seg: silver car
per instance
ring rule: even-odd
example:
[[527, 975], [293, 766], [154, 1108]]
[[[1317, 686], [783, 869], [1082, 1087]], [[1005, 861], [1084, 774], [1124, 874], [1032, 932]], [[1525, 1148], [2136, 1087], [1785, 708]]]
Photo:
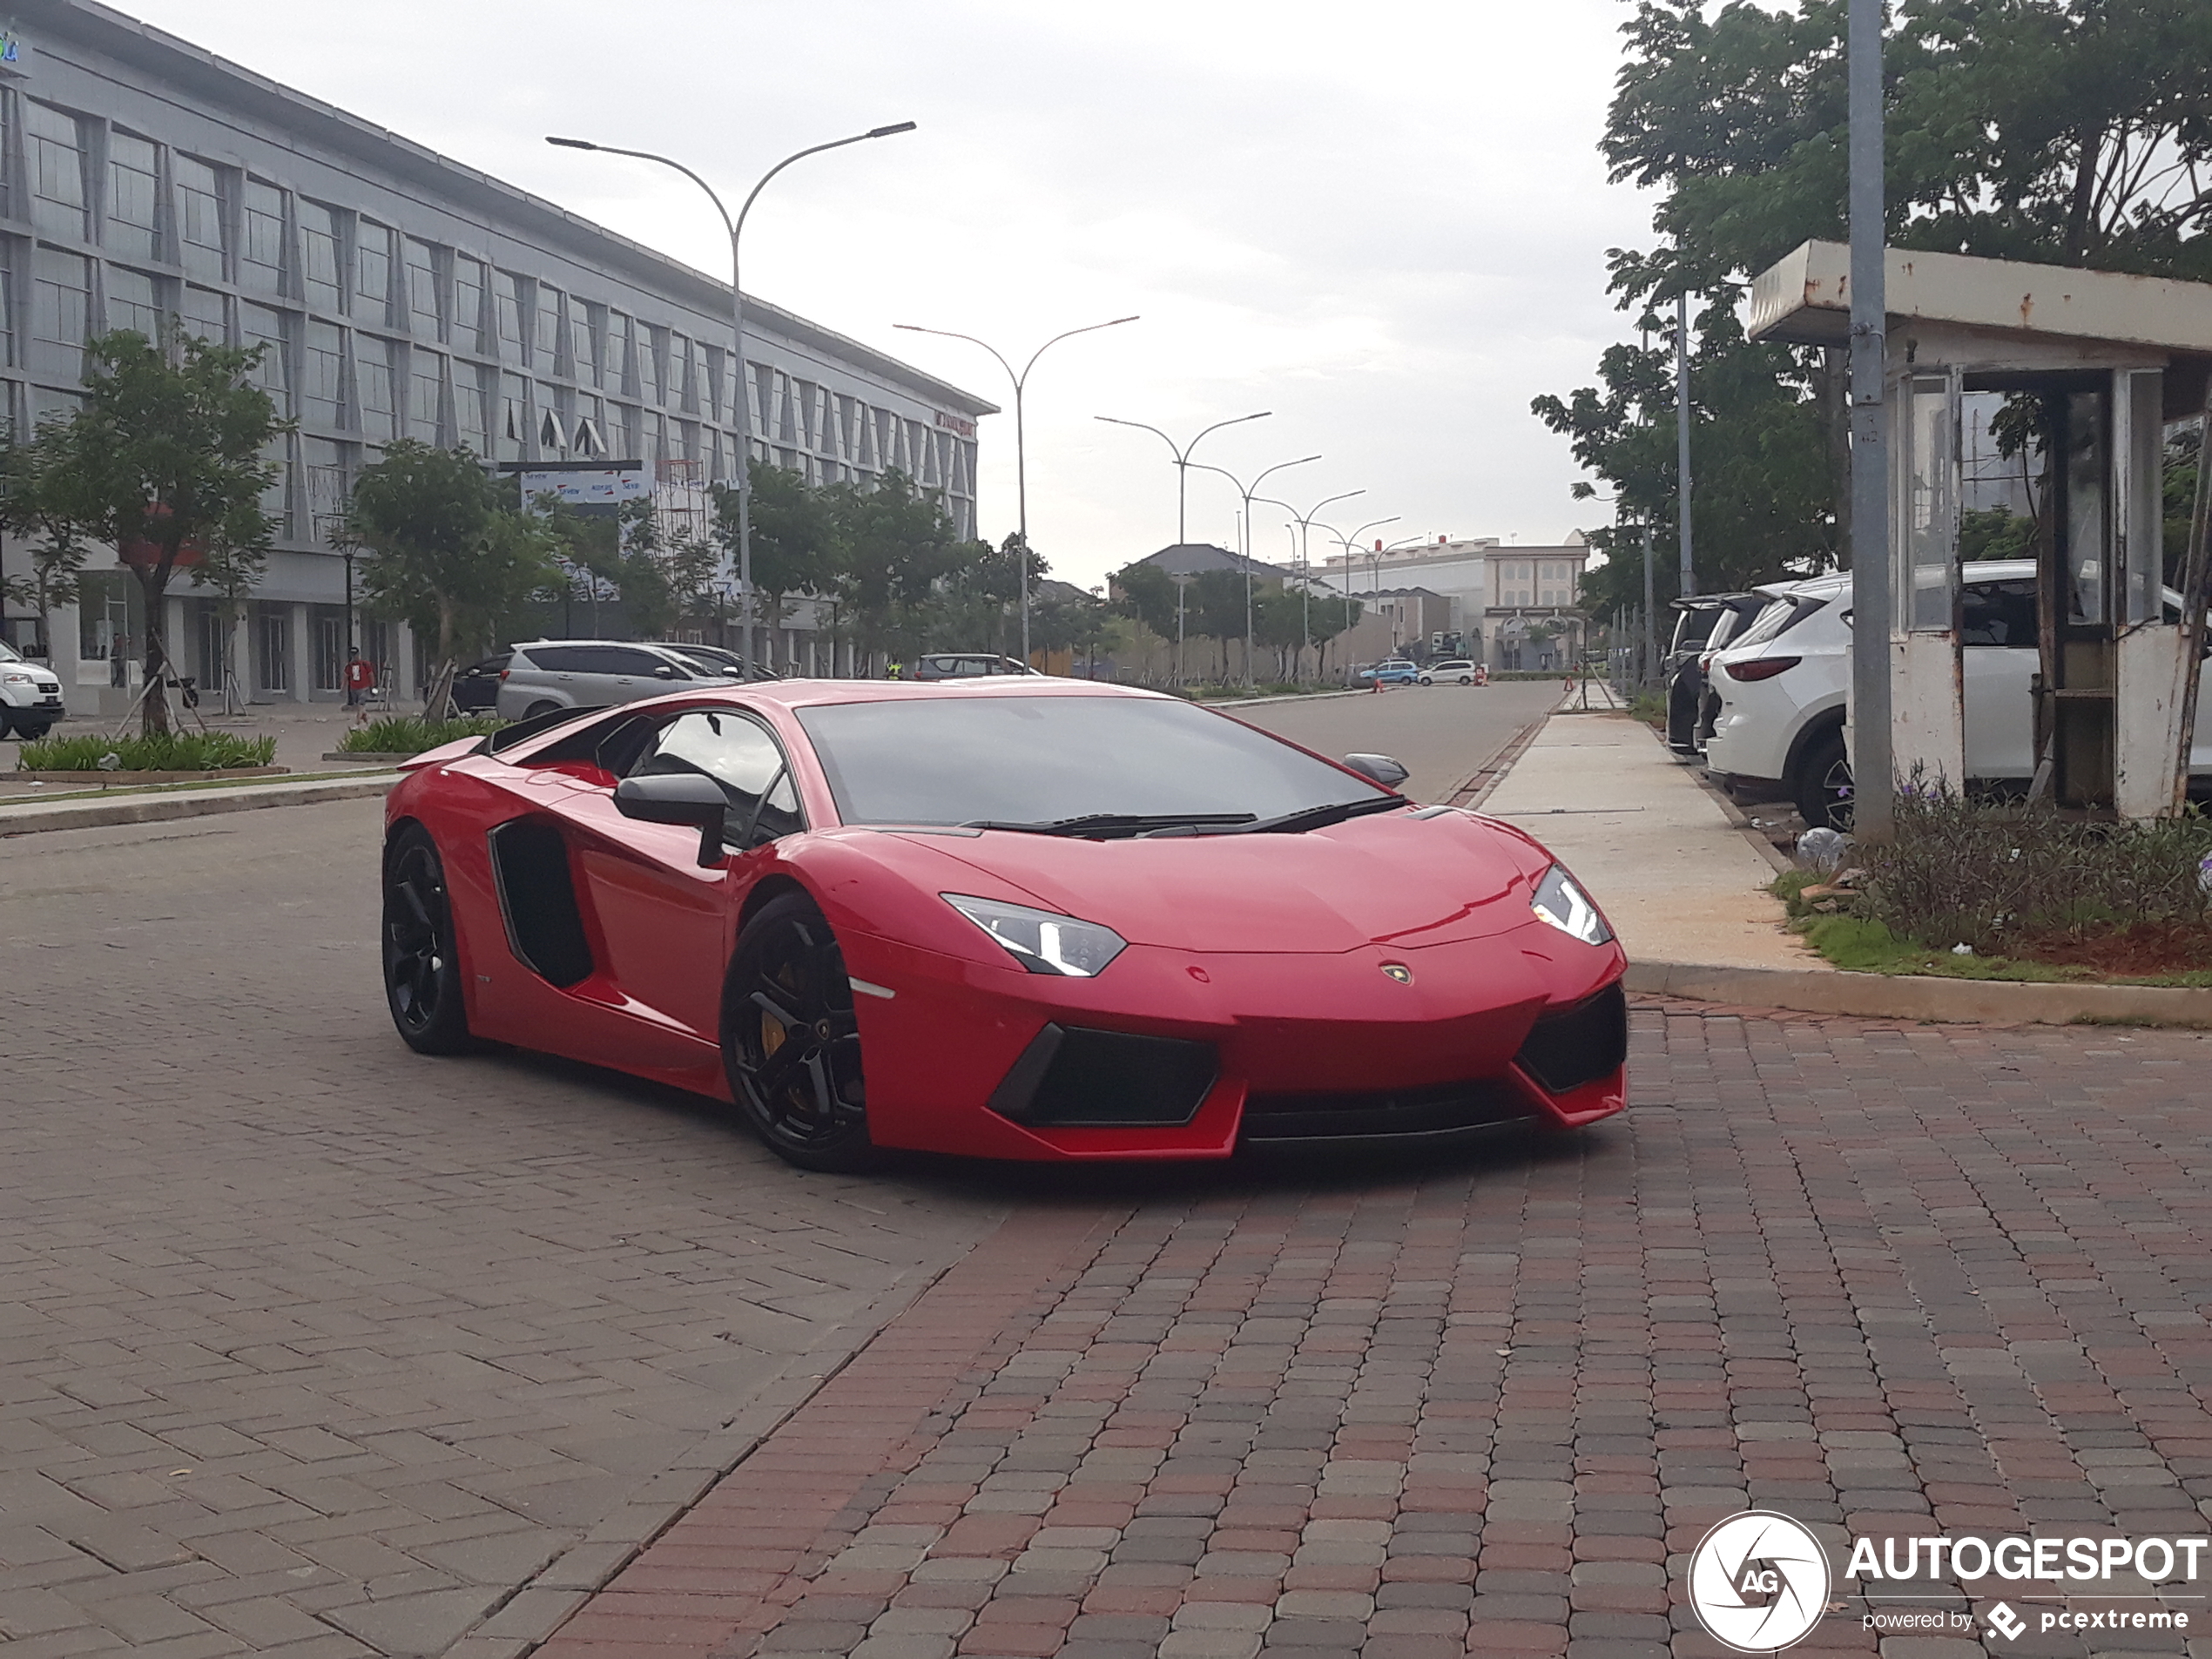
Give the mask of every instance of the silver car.
[[496, 707], [500, 717], [514, 721], [568, 710], [606, 707], [663, 694], [702, 681], [726, 684], [721, 674], [711, 674], [665, 646], [645, 643], [592, 640], [537, 641], [517, 644], [500, 678]]

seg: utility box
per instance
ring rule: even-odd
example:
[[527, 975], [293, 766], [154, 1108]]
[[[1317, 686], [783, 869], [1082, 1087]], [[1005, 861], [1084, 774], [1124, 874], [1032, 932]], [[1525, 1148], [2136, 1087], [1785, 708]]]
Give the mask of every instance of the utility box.
[[[2170, 807], [2184, 671], [2178, 600], [2168, 581], [2161, 478], [2168, 425], [2202, 415], [2212, 360], [2212, 285], [1894, 249], [1887, 253], [1886, 392], [1890, 433], [1892, 747], [1899, 777], [1974, 782], [1969, 725], [1976, 711], [1961, 607], [1961, 533], [2012, 544], [2035, 562], [2034, 788], [2069, 807], [2142, 819]], [[1817, 240], [1804, 245], [1755, 280], [1748, 332], [1753, 340], [1827, 346], [1849, 341], [1849, 248]]]

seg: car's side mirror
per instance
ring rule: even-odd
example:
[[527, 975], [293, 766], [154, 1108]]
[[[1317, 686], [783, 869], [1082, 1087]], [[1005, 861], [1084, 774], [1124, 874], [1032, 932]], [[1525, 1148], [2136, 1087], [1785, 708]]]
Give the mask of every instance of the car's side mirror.
[[615, 789], [614, 802], [618, 813], [633, 820], [698, 828], [701, 837], [698, 862], [701, 867], [714, 867], [722, 861], [724, 832], [729, 801], [720, 786], [705, 776], [673, 773], [624, 779]]
[[677, 671], [671, 664], [663, 664], [657, 666], [653, 671], [653, 676], [658, 678], [671, 680], [677, 678]]
[[732, 664], [724, 664], [720, 671], [726, 677], [740, 680], [745, 678], [746, 671], [742, 666]]
[[1344, 756], [1344, 764], [1386, 788], [1395, 789], [1410, 777], [1410, 771], [1397, 760], [1386, 755], [1360, 753]]

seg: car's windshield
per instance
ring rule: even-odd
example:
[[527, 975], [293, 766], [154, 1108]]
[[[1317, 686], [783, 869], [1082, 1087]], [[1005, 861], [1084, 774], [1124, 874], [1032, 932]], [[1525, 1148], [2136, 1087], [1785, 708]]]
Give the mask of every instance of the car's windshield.
[[1701, 647], [1710, 635], [1719, 613], [1717, 608], [1696, 607], [1678, 610], [1672, 650], [1690, 651]]
[[1745, 631], [1728, 641], [1731, 649], [1763, 644], [1782, 636], [1828, 603], [1828, 597], [1797, 595], [1776, 599], [1769, 604]]
[[0, 661], [11, 662], [21, 662], [24, 660], [16, 651], [4, 641], [0, 641]]
[[860, 825], [1054, 824], [1103, 814], [1155, 819], [1244, 817], [1262, 821], [1316, 807], [1389, 799], [1389, 793], [1263, 732], [1179, 701], [1120, 696], [1049, 695], [900, 699], [809, 706], [797, 713], [825, 770], [842, 821]]

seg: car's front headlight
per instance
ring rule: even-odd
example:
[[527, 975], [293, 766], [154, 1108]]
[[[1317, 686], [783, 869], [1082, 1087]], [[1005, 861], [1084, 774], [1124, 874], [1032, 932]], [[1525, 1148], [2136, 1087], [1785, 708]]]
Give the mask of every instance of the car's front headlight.
[[1068, 977], [1091, 977], [1103, 971], [1124, 948], [1127, 942], [1108, 927], [1065, 915], [968, 895], [945, 893], [940, 896], [990, 936], [1030, 973]]
[[10, 672], [0, 676], [0, 681], [8, 684], [32, 684], [32, 677], [27, 673]]
[[1561, 867], [1554, 864], [1538, 883], [1531, 902], [1534, 914], [1543, 921], [1587, 944], [1601, 945], [1612, 941], [1614, 935], [1596, 907]]

